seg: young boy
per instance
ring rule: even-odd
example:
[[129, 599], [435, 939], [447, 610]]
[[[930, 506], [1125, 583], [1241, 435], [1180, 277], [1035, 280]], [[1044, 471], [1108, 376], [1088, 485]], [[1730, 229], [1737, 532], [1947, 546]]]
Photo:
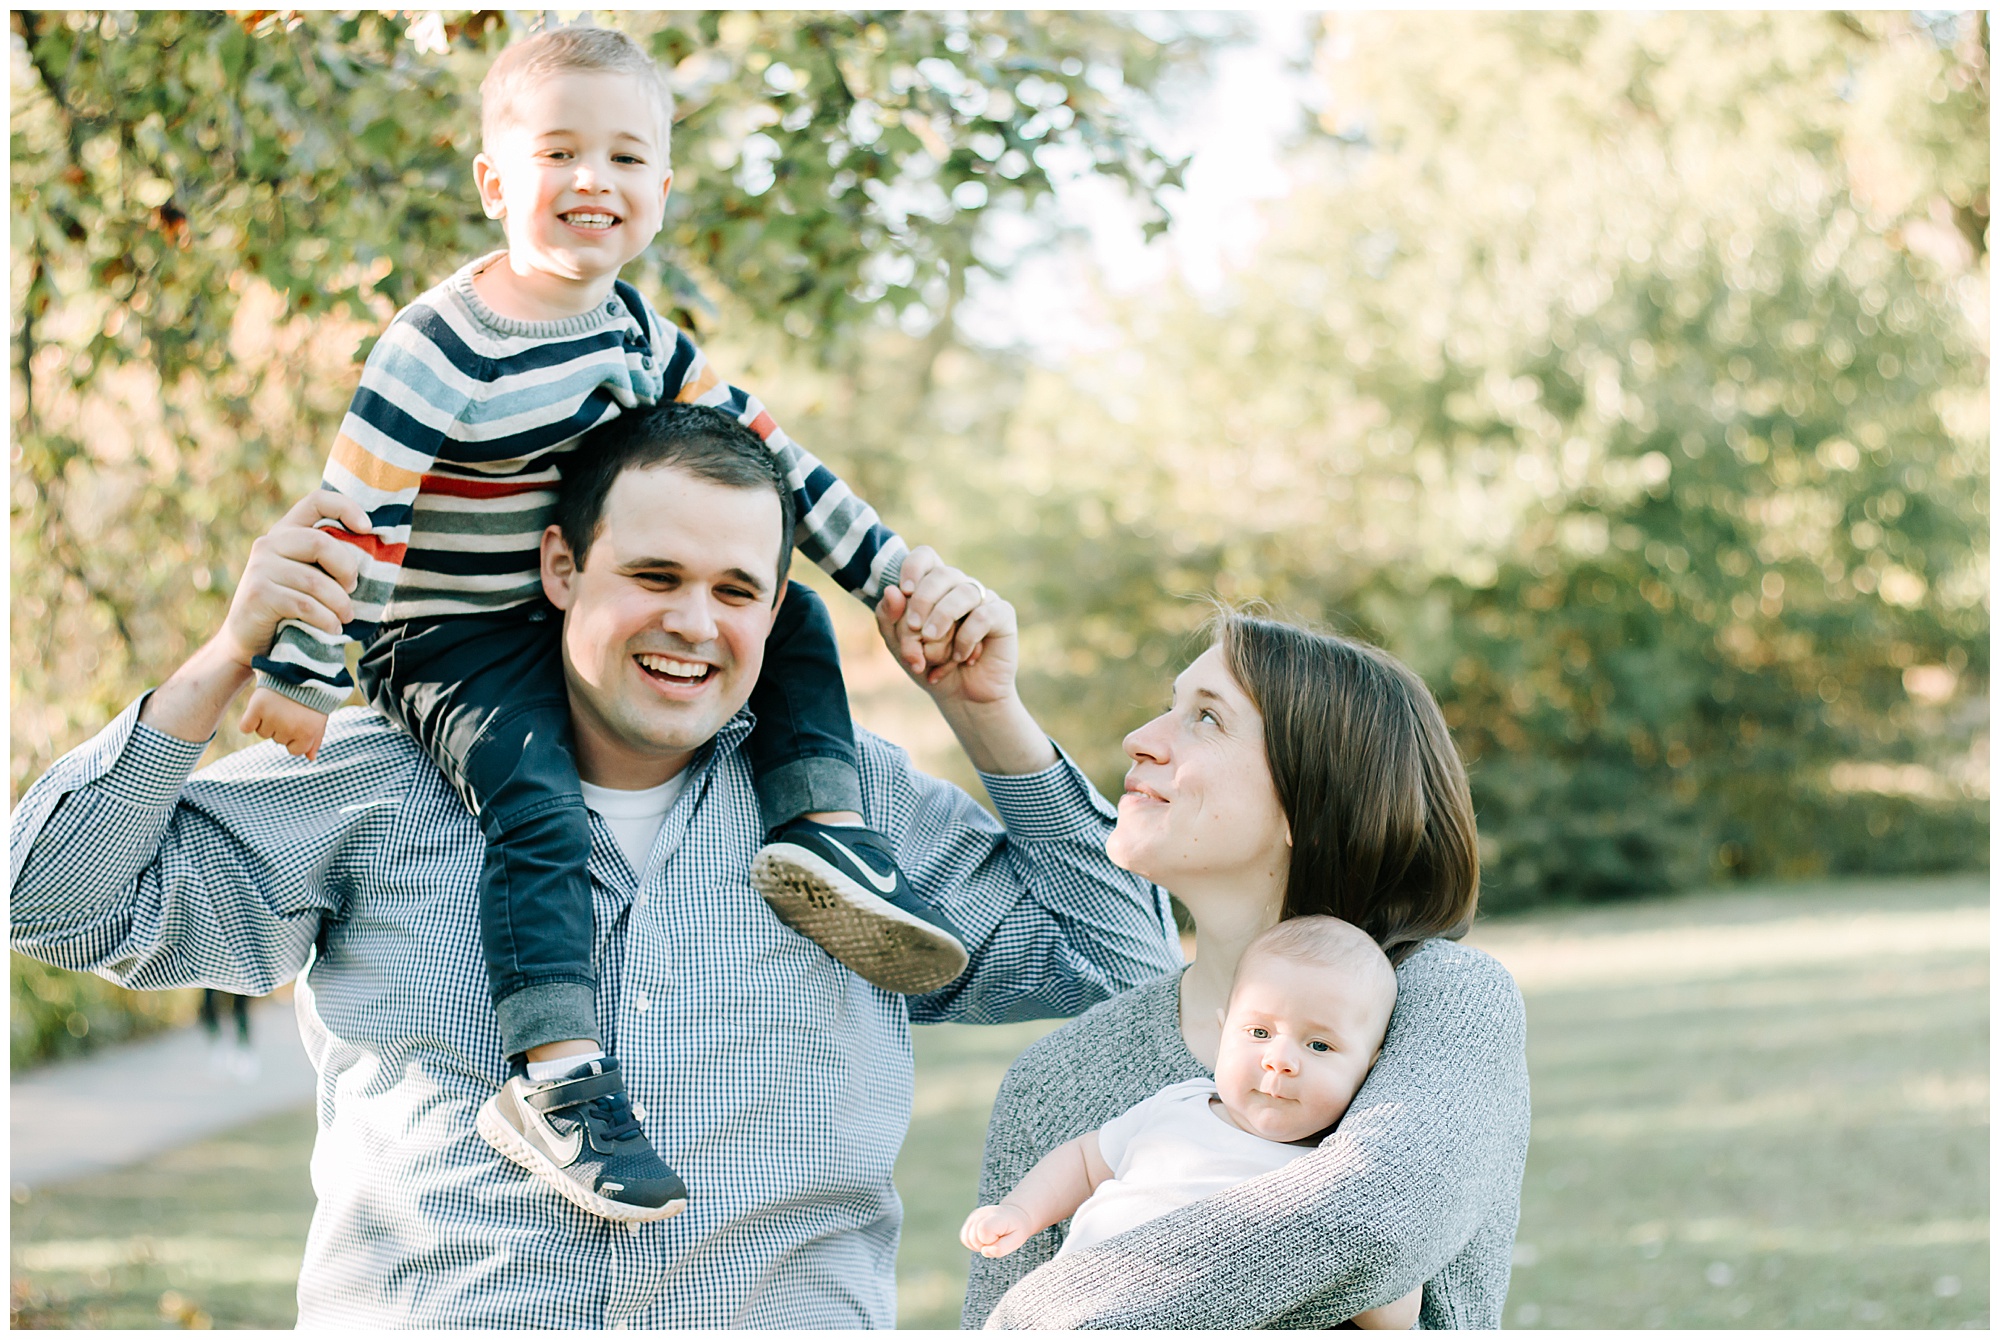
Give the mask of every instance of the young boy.
[[[344, 644], [364, 643], [359, 676], [370, 702], [410, 731], [445, 771], [485, 828], [490, 845], [481, 885], [482, 938], [509, 1078], [478, 1117], [483, 1137], [587, 1211], [622, 1221], [665, 1218], [683, 1207], [687, 1190], [647, 1143], [614, 1060], [601, 1048], [591, 961], [590, 831], [570, 743], [557, 625], [540, 591], [538, 550], [567, 454], [585, 431], [621, 412], [669, 400], [717, 408], [755, 432], [785, 467], [798, 501], [800, 549], [871, 606], [897, 578], [908, 547], [828, 470], [789, 440], [754, 398], [720, 381], [687, 336], [660, 318], [618, 272], [655, 238], [668, 192], [671, 96], [657, 67], [628, 36], [578, 25], [517, 42], [497, 59], [481, 86], [483, 147], [473, 171], [486, 214], [503, 222], [508, 247], [469, 264], [400, 313], [370, 354], [324, 475], [325, 486], [359, 501], [373, 525], [369, 535], [334, 532], [364, 551], [352, 619], [339, 638], [290, 622], [263, 660], [243, 727], [313, 757], [329, 713], [349, 696]], [[753, 881], [778, 914], [873, 984], [898, 992], [938, 990], [965, 968], [967, 953], [944, 917], [907, 892], [886, 840], [862, 826], [854, 737], [828, 615], [809, 589], [794, 583], [787, 590], [750, 706], [760, 719], [747, 744], [770, 841], [753, 864]], [[624, 834], [634, 804], [663, 818], [672, 796], [614, 792], [613, 826]], [[666, 681], [709, 673], [699, 662], [655, 656], [645, 668]], [[651, 843], [628, 847], [638, 874]]]
[[[1311, 1152], [1343, 1115], [1379, 1054], [1396, 996], [1395, 971], [1370, 937], [1348, 923], [1326, 915], [1284, 920], [1245, 948], [1226, 1009], [1214, 1079], [1184, 1080], [1142, 1101], [1100, 1128], [1058, 1147], [1039, 1161], [1000, 1204], [976, 1208], [961, 1227], [962, 1244], [991, 1258], [1009, 1254], [1037, 1233], [1069, 1217], [1073, 1222], [1058, 1255], [1084, 1250], [1152, 1219], [1276, 1169]], [[1422, 1299], [1420, 1290], [1351, 1319], [1358, 1328], [1408, 1329], [1415, 1324]]]

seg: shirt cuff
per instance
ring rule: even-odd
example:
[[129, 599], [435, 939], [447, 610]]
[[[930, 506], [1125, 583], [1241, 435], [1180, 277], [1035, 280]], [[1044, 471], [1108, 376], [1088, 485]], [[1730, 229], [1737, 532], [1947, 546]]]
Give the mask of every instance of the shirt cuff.
[[1100, 835], [1118, 818], [1115, 806], [1106, 801], [1058, 743], [1051, 741], [1058, 755], [1057, 762], [1038, 772], [1020, 775], [977, 774], [1010, 836], [1026, 840], [1058, 840]]
[[[204, 755], [210, 741], [189, 742], [167, 734], [136, 720], [146, 698], [142, 697], [128, 708], [131, 720], [115, 752], [111, 751], [89, 781], [100, 781], [105, 793], [138, 806], [167, 806], [175, 800]], [[123, 713], [113, 727], [126, 722]], [[102, 737], [108, 745], [111, 729]]]

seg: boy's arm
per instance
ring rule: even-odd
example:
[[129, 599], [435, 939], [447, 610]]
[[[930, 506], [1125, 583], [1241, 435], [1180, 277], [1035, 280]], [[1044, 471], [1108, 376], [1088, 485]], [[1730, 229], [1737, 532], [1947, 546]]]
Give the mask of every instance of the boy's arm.
[[660, 341], [671, 339], [673, 352], [666, 366], [663, 398], [720, 408], [737, 418], [761, 438], [783, 468], [797, 508], [796, 548], [872, 609], [886, 590], [898, 583], [903, 559], [910, 549], [903, 539], [882, 524], [876, 512], [821, 462], [792, 440], [755, 396], [724, 381], [684, 332], [654, 314], [653, 322]]
[[1112, 1172], [1102, 1155], [1097, 1131], [1092, 1131], [1049, 1151], [999, 1205], [979, 1207], [969, 1216], [960, 1234], [964, 1246], [990, 1257], [1005, 1256], [1039, 1232], [1072, 1216], [1102, 1182], [1112, 1179]]
[[350, 615], [339, 631], [328, 631], [294, 619], [283, 624], [269, 651], [255, 660], [259, 686], [324, 715], [347, 702], [353, 687], [344, 659], [346, 643], [372, 639], [401, 578], [414, 504], [424, 475], [435, 461], [450, 428], [467, 406], [470, 396], [443, 381], [433, 370], [450, 359], [425, 332], [426, 310], [412, 307], [399, 315], [371, 351], [322, 476], [321, 488], [355, 503], [368, 522], [361, 532], [323, 521], [330, 534], [356, 549], [360, 559]]

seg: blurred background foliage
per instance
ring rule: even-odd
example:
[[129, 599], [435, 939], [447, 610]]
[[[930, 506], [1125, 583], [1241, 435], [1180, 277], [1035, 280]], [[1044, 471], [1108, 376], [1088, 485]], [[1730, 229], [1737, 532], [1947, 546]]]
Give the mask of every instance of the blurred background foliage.
[[[676, 186], [660, 241], [630, 273], [904, 532], [985, 577], [1022, 609], [1028, 701], [1107, 790], [1117, 785], [1120, 735], [1156, 710], [1212, 592], [1375, 638], [1412, 663], [1437, 690], [1473, 771], [1492, 907], [1618, 896], [1733, 877], [1984, 866], [1987, 856], [1989, 22], [1983, 14], [1418, 14], [1329, 16], [1316, 29], [1314, 88], [1261, 242], [1218, 293], [1169, 284], [1100, 298], [1107, 333], [1081, 354], [972, 344], [952, 320], [980, 270], [1004, 279], [995, 229], [1025, 217], [1055, 237], [1059, 183], [1093, 173], [1128, 184], [1151, 232], [1167, 225], [1180, 170], [1150, 110], [1190, 89], [1236, 21], [1206, 15], [685, 12], [611, 15], [673, 70]], [[400, 303], [500, 237], [471, 192], [477, 77], [525, 19], [492, 12], [194, 12], [12, 14], [12, 795], [175, 664], [217, 623], [250, 540], [314, 482], [368, 342]]]

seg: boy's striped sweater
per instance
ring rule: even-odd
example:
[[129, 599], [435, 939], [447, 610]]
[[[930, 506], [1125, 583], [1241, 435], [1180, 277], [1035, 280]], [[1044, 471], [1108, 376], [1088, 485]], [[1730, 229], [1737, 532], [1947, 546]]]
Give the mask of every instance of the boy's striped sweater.
[[400, 312], [370, 353], [323, 477], [323, 486], [359, 501], [375, 529], [366, 537], [333, 530], [364, 554], [350, 621], [338, 638], [294, 620], [283, 624], [269, 654], [256, 660], [260, 684], [326, 713], [351, 695], [344, 650], [347, 641], [368, 642], [384, 622], [488, 612], [539, 598], [539, 538], [552, 517], [563, 457], [582, 433], [622, 411], [668, 399], [723, 408], [759, 435], [783, 466], [797, 505], [799, 550], [871, 606], [897, 577], [908, 546], [827, 468], [786, 436], [757, 399], [721, 380], [686, 335], [657, 315], [632, 286], [619, 281], [614, 295], [588, 313], [556, 321], [522, 322], [497, 315], [474, 291], [472, 276], [505, 253], [494, 253], [467, 265]]

